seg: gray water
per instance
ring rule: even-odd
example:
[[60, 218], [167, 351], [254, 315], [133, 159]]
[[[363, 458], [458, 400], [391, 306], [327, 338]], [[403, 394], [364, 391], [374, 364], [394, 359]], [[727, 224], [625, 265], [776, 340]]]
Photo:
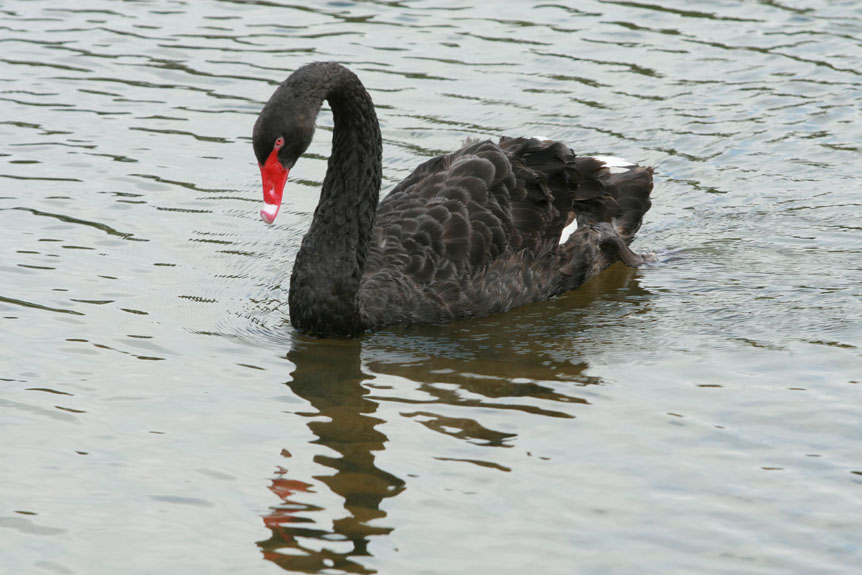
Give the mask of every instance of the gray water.
[[[862, 7], [855, 1], [699, 1], [458, 2], [439, 0], [303, 3], [208, 1], [127, 2], [92, 0], [67, 3], [11, 0], [0, 9], [0, 573], [560, 573], [852, 573], [862, 564], [862, 209], [859, 173], [862, 121]], [[287, 277], [323, 180], [332, 122], [324, 111], [310, 152], [292, 171], [281, 216], [271, 228], [259, 221], [260, 182], [250, 143], [251, 124], [276, 84], [303, 63], [324, 59], [341, 61], [358, 73], [376, 102], [384, 136], [385, 192], [425, 158], [456, 148], [464, 138], [530, 134], [567, 141], [579, 154], [611, 154], [656, 167], [654, 205], [633, 248], [659, 254], [660, 264], [636, 270], [617, 266], [565, 297], [483, 320], [381, 332], [353, 341], [314, 341], [292, 332], [287, 317]]]

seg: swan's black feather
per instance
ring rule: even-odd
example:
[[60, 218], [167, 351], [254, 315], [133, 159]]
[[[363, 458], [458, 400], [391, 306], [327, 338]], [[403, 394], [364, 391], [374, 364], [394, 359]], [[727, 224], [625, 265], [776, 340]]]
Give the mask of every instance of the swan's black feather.
[[[560, 245], [560, 234], [574, 211], [586, 226], [617, 220], [631, 233], [644, 214], [652, 184], [649, 169], [628, 170], [635, 176], [611, 175], [600, 160], [578, 157], [564, 144], [527, 139], [504, 138], [498, 142], [470, 142], [456, 152], [427, 161], [395, 187], [380, 203], [359, 294], [361, 309], [371, 328], [394, 323], [436, 322], [485, 315], [556, 295], [580, 282], [597, 268], [611, 264], [599, 248], [586, 249], [578, 243]], [[604, 239], [585, 229], [578, 238], [588, 243]], [[572, 265], [569, 258], [580, 258], [591, 265]]]

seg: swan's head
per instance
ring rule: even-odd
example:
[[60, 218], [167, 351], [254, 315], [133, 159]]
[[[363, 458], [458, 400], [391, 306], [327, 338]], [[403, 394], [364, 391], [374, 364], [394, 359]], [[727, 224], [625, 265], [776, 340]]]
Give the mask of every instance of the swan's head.
[[290, 170], [311, 143], [314, 131], [314, 115], [308, 113], [296, 104], [296, 100], [282, 85], [273, 95], [264, 107], [255, 124], [253, 132], [253, 145], [261, 173], [263, 187], [264, 205], [260, 213], [262, 219], [270, 224], [275, 220], [281, 204], [285, 184]]

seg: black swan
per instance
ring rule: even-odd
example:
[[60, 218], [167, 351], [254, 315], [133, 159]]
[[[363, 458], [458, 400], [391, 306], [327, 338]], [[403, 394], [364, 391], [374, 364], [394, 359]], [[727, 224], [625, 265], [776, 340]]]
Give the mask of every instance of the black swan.
[[354, 72], [334, 62], [318, 62], [301, 67], [282, 82], [262, 109], [253, 129], [253, 148], [261, 170], [265, 204], [260, 216], [271, 224], [277, 215], [288, 173], [309, 146], [322, 102], [327, 99], [333, 115], [332, 149], [317, 208], [294, 263], [289, 290], [290, 320], [295, 329], [317, 337], [350, 337], [385, 326], [430, 323], [485, 316], [553, 297], [574, 288], [617, 261], [636, 267], [645, 260], [628, 247], [651, 204], [652, 169], [605, 158], [578, 157], [563, 143], [535, 138], [502, 138], [497, 142], [468, 140], [460, 150], [424, 162], [378, 203], [382, 172], [381, 135], [372, 99]]

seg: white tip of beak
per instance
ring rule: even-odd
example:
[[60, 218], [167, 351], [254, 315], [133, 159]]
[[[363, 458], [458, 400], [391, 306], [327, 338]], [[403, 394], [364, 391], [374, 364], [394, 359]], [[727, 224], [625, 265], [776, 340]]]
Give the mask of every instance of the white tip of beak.
[[278, 213], [280, 205], [275, 204], [271, 204], [265, 203], [263, 208], [261, 209], [260, 214], [262, 220], [269, 224], [273, 223]]

